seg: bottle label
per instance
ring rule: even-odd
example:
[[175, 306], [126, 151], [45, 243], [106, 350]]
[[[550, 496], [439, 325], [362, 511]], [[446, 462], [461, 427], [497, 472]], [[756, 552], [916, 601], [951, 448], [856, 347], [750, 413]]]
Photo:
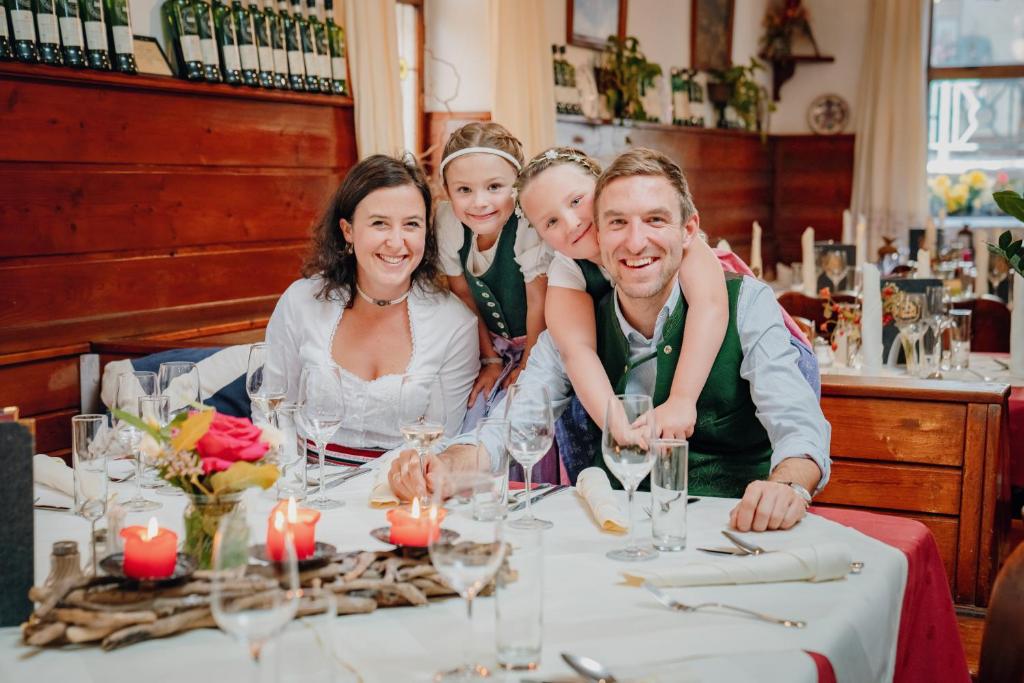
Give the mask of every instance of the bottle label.
[[106, 30], [104, 22], [92, 21], [84, 21], [85, 36], [89, 50], [107, 51]]
[[331, 57], [331, 64], [332, 74], [334, 80], [347, 80], [347, 67], [345, 58], [341, 57]]
[[107, 20], [112, 26], [117, 26], [130, 27], [130, 20], [129, 15], [128, 0], [115, 0], [108, 5], [109, 9]]
[[11, 8], [11, 18], [14, 30], [15, 40], [26, 40], [35, 42], [36, 37], [32, 11], [27, 10]]
[[297, 29], [299, 31], [301, 38], [302, 49], [304, 53], [314, 53], [315, 50], [311, 34], [311, 31], [308, 26], [298, 26]]
[[281, 22], [278, 17], [268, 17], [268, 20], [270, 32], [270, 44], [275, 49], [284, 49], [284, 41], [281, 29]]
[[260, 70], [265, 71], [273, 71], [274, 57], [273, 49], [271, 47], [260, 45], [258, 49], [258, 55], [260, 66]]
[[320, 78], [329, 80], [331, 77], [331, 61], [329, 55], [321, 54], [317, 58], [318, 68], [318, 74]]
[[59, 17], [59, 23], [63, 44], [67, 47], [73, 47], [84, 48], [84, 41], [81, 22], [76, 15], [73, 17]]
[[289, 52], [293, 51], [302, 52], [302, 47], [298, 35], [298, 27], [294, 23], [290, 23], [285, 26], [284, 32], [285, 42], [285, 47]]
[[212, 38], [200, 38], [200, 45], [203, 63], [207, 65], [219, 66], [219, 62], [218, 51], [216, 41]]
[[240, 12], [235, 15], [237, 26], [237, 31], [238, 41], [240, 45], [254, 45], [253, 30], [250, 16]]
[[[42, 44], [60, 44], [58, 22], [56, 16], [50, 13], [45, 14], [41, 12], [37, 16], [37, 21], [39, 33], [39, 42]], [[40, 9], [42, 9], [42, 3], [40, 3]]]
[[128, 26], [113, 26], [112, 30], [115, 54], [134, 54], [134, 49], [133, 38], [131, 30]]
[[239, 47], [240, 56], [243, 69], [257, 71], [259, 70], [259, 59], [256, 46], [251, 44], [241, 44]]
[[78, 0], [58, 0], [57, 5], [57, 9], [58, 15], [61, 19], [66, 18], [70, 18], [79, 19], [80, 17]]
[[296, 50], [291, 50], [287, 52], [288, 60], [288, 68], [291, 74], [298, 75], [304, 75], [304, 70], [303, 53]]
[[315, 53], [309, 52], [304, 52], [304, 57], [305, 73], [310, 76], [318, 74], [317, 57]]
[[288, 56], [286, 51], [282, 48], [275, 48], [273, 51], [273, 57], [274, 71], [279, 74], [288, 75]]
[[195, 12], [197, 29], [197, 33], [201, 41], [214, 38], [214, 33], [212, 27], [212, 22], [208, 8], [201, 8], [197, 5], [195, 8]]
[[181, 7], [180, 13], [181, 23], [181, 29], [182, 37], [186, 36], [194, 36], [198, 37], [199, 31], [198, 22], [195, 10], [192, 5], [186, 5]]
[[185, 62], [202, 62], [202, 54], [200, 45], [200, 41], [197, 35], [193, 34], [184, 34], [180, 36], [180, 43], [182, 52], [182, 56]]
[[240, 58], [237, 45], [233, 43], [232, 44], [224, 45], [223, 54], [225, 71], [236, 72], [241, 70]]
[[0, 6], [0, 36], [6, 39], [10, 39], [7, 26], [6, 9], [4, 6]]
[[86, 22], [104, 23], [104, 15], [101, 0], [81, 0], [80, 5], [81, 19]]

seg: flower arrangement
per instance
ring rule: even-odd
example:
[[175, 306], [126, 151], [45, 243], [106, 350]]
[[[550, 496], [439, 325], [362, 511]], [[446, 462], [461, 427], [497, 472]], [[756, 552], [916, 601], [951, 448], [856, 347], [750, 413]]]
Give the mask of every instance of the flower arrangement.
[[[932, 210], [936, 212], [944, 210], [949, 216], [991, 213], [993, 181], [985, 172], [975, 169], [959, 175], [955, 184], [948, 174], [931, 177], [928, 182], [931, 193]], [[1002, 178], [1003, 184], [1008, 184], [1009, 178]], [[997, 177], [995, 186], [998, 186], [1001, 178]], [[1003, 172], [1000, 176], [1007, 175]]]
[[780, 61], [789, 58], [792, 54], [793, 40], [796, 34], [800, 33], [810, 38], [817, 55], [817, 46], [813, 39], [810, 28], [808, 12], [799, 1], [789, 0], [783, 0], [768, 9], [762, 22], [765, 31], [760, 40], [760, 47], [759, 56], [770, 61]]
[[[833, 351], [837, 350], [841, 337], [846, 337], [845, 342], [854, 346], [859, 346], [860, 337], [861, 310], [859, 304], [836, 302], [832, 297], [830, 289], [826, 287], [819, 290], [819, 298], [823, 300], [824, 316], [825, 320], [820, 326], [820, 332], [827, 334]], [[892, 312], [901, 304], [903, 291], [890, 284], [881, 289], [882, 303], [882, 326], [889, 325], [894, 319]]]

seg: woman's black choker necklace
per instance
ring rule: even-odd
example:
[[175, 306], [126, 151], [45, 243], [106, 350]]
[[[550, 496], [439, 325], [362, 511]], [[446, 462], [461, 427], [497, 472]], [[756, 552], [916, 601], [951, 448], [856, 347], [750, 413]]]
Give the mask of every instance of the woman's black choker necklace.
[[356, 283], [355, 287], [357, 292], [360, 297], [369, 303], [374, 304], [380, 307], [384, 307], [398, 304], [407, 299], [411, 291], [411, 288], [397, 298], [389, 300], [387, 299], [378, 299], [368, 296]]

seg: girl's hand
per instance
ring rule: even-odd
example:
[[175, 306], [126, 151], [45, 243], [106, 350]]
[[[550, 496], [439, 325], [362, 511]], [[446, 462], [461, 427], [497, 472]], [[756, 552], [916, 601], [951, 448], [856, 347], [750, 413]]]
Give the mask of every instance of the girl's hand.
[[524, 355], [520, 360], [518, 364], [505, 378], [502, 383], [502, 388], [507, 390], [510, 387], [515, 384], [522, 371], [526, 366], [527, 360], [527, 356]]
[[468, 406], [472, 408], [479, 393], [483, 393], [484, 396], [488, 396], [496, 383], [499, 376], [502, 370], [502, 365], [494, 363], [482, 366], [476, 381], [471, 390], [468, 401]]
[[696, 408], [695, 403], [685, 399], [670, 396], [664, 403], [654, 409], [655, 419], [655, 426], [660, 438], [667, 439], [687, 439], [693, 434], [696, 418]]

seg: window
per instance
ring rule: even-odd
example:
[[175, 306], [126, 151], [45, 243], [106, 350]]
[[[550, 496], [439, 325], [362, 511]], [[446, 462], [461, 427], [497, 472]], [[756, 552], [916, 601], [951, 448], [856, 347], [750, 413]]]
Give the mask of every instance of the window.
[[403, 104], [403, 134], [404, 147], [418, 156], [423, 150], [424, 133], [423, 128], [423, 76], [424, 32], [422, 0], [397, 0], [396, 13], [400, 76], [400, 86]]

